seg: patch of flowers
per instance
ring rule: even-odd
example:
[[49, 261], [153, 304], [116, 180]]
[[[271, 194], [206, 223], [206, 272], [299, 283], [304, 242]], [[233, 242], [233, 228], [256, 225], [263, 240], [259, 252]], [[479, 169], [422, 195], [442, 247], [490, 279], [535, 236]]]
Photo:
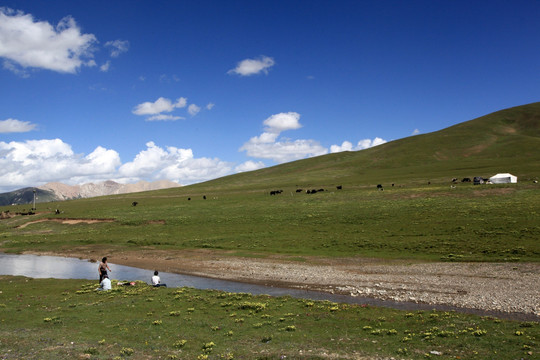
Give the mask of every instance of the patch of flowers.
[[173, 343], [173, 347], [178, 349], [182, 348], [186, 345], [187, 341], [188, 340], [181, 339], [183, 340], [179, 340]]
[[215, 343], [213, 342], [210, 342], [203, 344], [202, 349], [204, 353], [208, 353], [212, 352], [213, 348], [215, 345]]
[[266, 303], [256, 302], [243, 302], [238, 305], [239, 310], [240, 309], [248, 309], [253, 310], [257, 312], [259, 312], [266, 309], [267, 305]]
[[134, 354], [134, 350], [131, 348], [125, 348], [125, 347], [121, 349], [120, 354], [127, 357], [132, 356]]

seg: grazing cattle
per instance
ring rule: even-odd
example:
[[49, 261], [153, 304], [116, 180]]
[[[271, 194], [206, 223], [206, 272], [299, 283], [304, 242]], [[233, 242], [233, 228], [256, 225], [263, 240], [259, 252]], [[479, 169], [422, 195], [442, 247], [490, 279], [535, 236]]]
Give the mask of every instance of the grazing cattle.
[[383, 191], [383, 187], [382, 184], [378, 184], [377, 187], [378, 190]]
[[299, 193], [303, 191], [302, 189], [296, 189], [296, 193]]
[[60, 213], [59, 209], [56, 209], [55, 212], [55, 214], [60, 214]]
[[342, 185], [340, 185], [336, 186], [337, 191], [338, 190], [341, 190], [342, 189]]
[[483, 178], [481, 177], [474, 177], [473, 182], [474, 180], [474, 185], [484, 184], [485, 182]]
[[322, 188], [317, 191], [319, 192], [323, 192], [326, 190]]
[[455, 183], [459, 180], [457, 178], [453, 178], [452, 181], [452, 183]]
[[134, 203], [133, 201], [131, 205], [133, 206], [137, 206], [138, 204], [138, 202], [134, 201]]
[[203, 194], [203, 199], [206, 200], [206, 196], [204, 195]]
[[189, 196], [187, 200], [190, 201], [191, 199]]
[[471, 182], [471, 179], [469, 178], [463, 178], [461, 181], [462, 183], [467, 182]]
[[396, 185], [393, 183], [390, 185], [393, 187]]
[[275, 195], [280, 194], [284, 191], [282, 190], [274, 190], [270, 192], [270, 195]]

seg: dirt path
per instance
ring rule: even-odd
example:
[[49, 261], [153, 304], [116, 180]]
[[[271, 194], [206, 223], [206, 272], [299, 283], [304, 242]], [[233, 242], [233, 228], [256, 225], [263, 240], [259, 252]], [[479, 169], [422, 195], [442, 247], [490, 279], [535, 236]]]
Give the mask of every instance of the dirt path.
[[114, 250], [97, 252], [95, 248], [78, 248], [57, 255], [97, 260], [106, 255], [111, 263], [167, 272], [194, 275], [260, 284], [315, 290], [357, 296], [365, 296], [379, 299], [445, 305], [489, 311], [535, 315], [540, 319], [540, 263], [426, 263], [354, 258], [318, 258], [292, 259], [284, 256], [240, 257], [228, 253], [208, 250], [183, 250], [179, 251], [145, 250], [122, 251]]

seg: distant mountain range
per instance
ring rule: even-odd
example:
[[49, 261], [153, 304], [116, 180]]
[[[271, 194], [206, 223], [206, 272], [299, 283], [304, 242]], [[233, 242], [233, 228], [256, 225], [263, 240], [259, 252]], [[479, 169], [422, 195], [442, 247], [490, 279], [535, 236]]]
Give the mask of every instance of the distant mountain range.
[[90, 183], [79, 185], [68, 185], [56, 182], [48, 183], [39, 187], [30, 187], [0, 194], [0, 206], [15, 204], [32, 204], [34, 199], [34, 190], [36, 193], [36, 203], [67, 200], [128, 193], [156, 190], [176, 187], [180, 187], [180, 184], [167, 180], [163, 180], [152, 182], [141, 181], [134, 184], [120, 184], [109, 180], [98, 183]]

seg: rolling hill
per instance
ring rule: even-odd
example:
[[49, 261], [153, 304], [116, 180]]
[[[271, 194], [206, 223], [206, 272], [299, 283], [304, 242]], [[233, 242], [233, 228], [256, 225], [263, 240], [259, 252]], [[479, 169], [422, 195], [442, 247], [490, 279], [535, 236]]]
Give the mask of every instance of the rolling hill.
[[[509, 172], [517, 176], [520, 181], [538, 179], [540, 173], [540, 101], [499, 111], [434, 132], [400, 139], [361, 151], [336, 153], [295, 161], [245, 173], [236, 174], [185, 187], [186, 191], [196, 190], [205, 191], [243, 191], [292, 187], [307, 188], [312, 187], [332, 187], [336, 185], [353, 186], [372, 186], [377, 184], [404, 183], [448, 182], [453, 178], [481, 176], [488, 177], [500, 172]], [[151, 190], [161, 188], [148, 186], [122, 190], [106, 181], [105, 186], [82, 186], [65, 190], [66, 185], [48, 184], [38, 190], [38, 201], [43, 202]], [[0, 194], [0, 205], [32, 202], [33, 187], [10, 193]]]
[[335, 153], [288, 163], [247, 173], [237, 174], [195, 185], [195, 187], [218, 189], [233, 189], [296, 186], [300, 187], [317, 186], [331, 186], [340, 184], [369, 186], [380, 183], [402, 183], [448, 182], [453, 178], [480, 176], [487, 177], [500, 172], [509, 172], [517, 176], [520, 181], [537, 179], [540, 174], [540, 102], [506, 109], [435, 132], [408, 137], [361, 151]]

